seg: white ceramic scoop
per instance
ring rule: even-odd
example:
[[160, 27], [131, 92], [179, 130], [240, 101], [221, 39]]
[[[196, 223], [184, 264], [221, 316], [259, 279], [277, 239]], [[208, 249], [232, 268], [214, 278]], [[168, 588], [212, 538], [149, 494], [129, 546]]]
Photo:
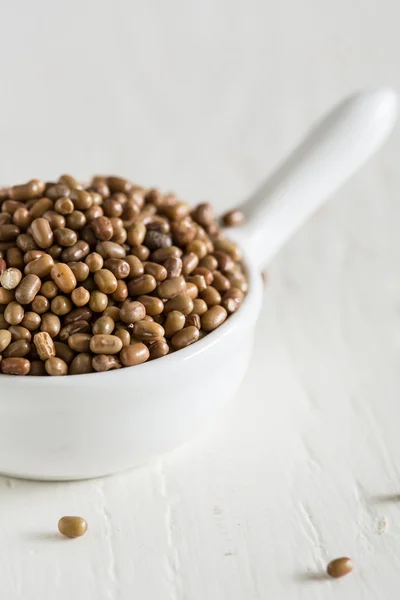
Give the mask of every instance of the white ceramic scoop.
[[242, 208], [248, 219], [243, 227], [229, 232], [243, 247], [249, 275], [249, 292], [241, 308], [218, 329], [190, 347], [160, 359], [134, 367], [104, 373], [62, 377], [22, 377], [0, 376], [0, 473], [26, 478], [62, 480], [87, 478], [110, 474], [142, 463], [181, 444], [192, 436], [212, 416], [218, 405], [234, 395], [244, 375], [251, 356], [254, 331], [262, 300], [261, 270], [304, 221], [363, 164], [378, 150], [393, 129], [397, 114], [397, 96], [391, 89], [379, 89], [353, 96], [337, 107], [317, 125], [283, 164]]

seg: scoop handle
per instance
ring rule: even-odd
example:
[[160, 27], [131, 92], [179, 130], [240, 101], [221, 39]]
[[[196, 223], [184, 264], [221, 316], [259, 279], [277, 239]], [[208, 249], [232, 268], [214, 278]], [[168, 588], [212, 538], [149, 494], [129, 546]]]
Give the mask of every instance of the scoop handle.
[[238, 242], [247, 248], [251, 257], [260, 268], [265, 266], [304, 222], [377, 151], [390, 134], [396, 121], [398, 100], [395, 92], [389, 88], [380, 88], [376, 90], [358, 93], [343, 101], [314, 126], [305, 138], [269, 178], [239, 209], [245, 214], [246, 224], [237, 230], [230, 230]]

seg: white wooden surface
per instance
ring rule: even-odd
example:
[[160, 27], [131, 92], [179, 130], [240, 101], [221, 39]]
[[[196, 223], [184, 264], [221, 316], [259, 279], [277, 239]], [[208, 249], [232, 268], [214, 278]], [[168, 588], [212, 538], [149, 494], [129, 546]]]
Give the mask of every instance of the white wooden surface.
[[[100, 481], [53, 485], [0, 479], [0, 576], [3, 599], [50, 600], [139, 600], [378, 599], [393, 597], [400, 581], [400, 437], [398, 432], [400, 376], [400, 133], [399, 128], [381, 154], [295, 237], [271, 266], [252, 367], [235, 400], [198, 439], [149, 467]], [[259, 0], [186, 0], [29, 2], [7, 2], [2, 9], [0, 153], [3, 182], [70, 171], [82, 177], [101, 171], [121, 172], [141, 182], [177, 190], [191, 202], [209, 198], [222, 209], [241, 200], [301, 135], [312, 121], [343, 95], [360, 87], [385, 83], [400, 87], [399, 3], [394, 0], [282, 0], [272, 3]], [[57, 536], [57, 519], [66, 513], [86, 516], [90, 529], [85, 538], [69, 542]], [[356, 571], [343, 580], [328, 581], [320, 576], [328, 560], [341, 555], [353, 556]]]

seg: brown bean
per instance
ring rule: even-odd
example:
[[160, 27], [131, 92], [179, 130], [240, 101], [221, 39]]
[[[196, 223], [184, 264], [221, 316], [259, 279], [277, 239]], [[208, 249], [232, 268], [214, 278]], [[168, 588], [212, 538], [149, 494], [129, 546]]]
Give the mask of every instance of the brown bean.
[[35, 201], [34, 203], [30, 208], [30, 216], [31, 220], [37, 219], [42, 217], [45, 213], [53, 208], [53, 201], [48, 198], [42, 198]]
[[22, 274], [20, 270], [12, 267], [7, 269], [1, 274], [0, 279], [0, 283], [4, 288], [8, 290], [12, 290], [18, 286], [22, 278]]
[[133, 255], [128, 255], [125, 259], [128, 264], [129, 264], [130, 270], [128, 277], [130, 279], [137, 277], [138, 277], [144, 274], [144, 267], [140, 259], [137, 257]]
[[61, 256], [62, 260], [66, 263], [80, 261], [84, 259], [88, 255], [90, 251], [90, 247], [88, 243], [83, 240], [79, 240], [77, 243], [70, 247], [63, 250]]
[[31, 307], [34, 312], [40, 315], [42, 315], [47, 312], [50, 308], [50, 304], [49, 300], [45, 297], [41, 295], [37, 295], [33, 300], [31, 304]]
[[234, 243], [224, 238], [220, 240], [216, 240], [214, 246], [216, 251], [221, 251], [227, 254], [231, 257], [233, 261], [239, 261], [241, 258], [241, 252], [238, 246]]
[[170, 278], [178, 277], [181, 275], [182, 271], [182, 259], [180, 258], [171, 257], [165, 261], [164, 265], [165, 271], [166, 269], [167, 277]]
[[40, 327], [41, 319], [40, 315], [36, 313], [32, 312], [26, 312], [21, 322], [21, 326], [22, 326], [30, 331], [34, 331], [38, 329]]
[[184, 328], [173, 336], [171, 340], [172, 347], [177, 350], [184, 348], [195, 342], [199, 339], [199, 329], [194, 326], [189, 326]]
[[7, 358], [16, 357], [23, 358], [27, 356], [31, 350], [31, 344], [26, 340], [21, 339], [11, 343], [3, 353], [3, 358]]
[[129, 280], [128, 287], [130, 295], [133, 296], [145, 295], [150, 293], [156, 289], [157, 283], [154, 277], [146, 274], [139, 277]]
[[153, 316], [160, 315], [164, 309], [164, 305], [161, 299], [159, 298], [146, 295], [138, 296], [138, 302], [143, 304], [148, 315]]
[[102, 315], [99, 319], [97, 319], [93, 326], [93, 334], [112, 334], [114, 330], [115, 326], [115, 322], [111, 317]]
[[228, 278], [218, 271], [214, 272], [213, 286], [217, 291], [222, 293], [225, 292], [230, 289], [231, 285], [231, 283]]
[[117, 354], [121, 351], [122, 347], [122, 343], [121, 339], [114, 335], [101, 334], [97, 334], [92, 337], [90, 341], [90, 349], [93, 353], [98, 354]]
[[13, 241], [18, 237], [20, 233], [20, 229], [14, 224], [4, 224], [0, 225], [0, 241], [3, 242], [8, 242]]
[[188, 253], [183, 255], [182, 258], [182, 271], [185, 276], [188, 275], [194, 271], [194, 270], [197, 266], [199, 262], [199, 257], [194, 252], [190, 252]]
[[12, 301], [6, 307], [4, 313], [4, 317], [7, 322], [11, 325], [16, 325], [20, 324], [24, 316], [24, 310], [22, 306], [18, 302]]
[[211, 285], [213, 282], [214, 276], [212, 271], [204, 267], [196, 267], [193, 272], [193, 276], [199, 275], [204, 277], [204, 278], [206, 285]]
[[46, 255], [40, 257], [36, 259], [31, 261], [26, 265], [25, 270], [25, 274], [34, 274], [42, 279], [46, 277], [50, 274], [51, 270], [54, 265], [54, 260], [50, 255], [46, 254]]
[[195, 275], [191, 276], [187, 276], [187, 282], [189, 283], [193, 283], [197, 288], [198, 292], [200, 292], [204, 291], [207, 287], [207, 285], [205, 279], [203, 275]]
[[193, 312], [198, 315], [201, 316], [206, 312], [207, 312], [208, 308], [206, 302], [201, 299], [197, 298], [193, 300]]
[[61, 199], [64, 197], [68, 197], [70, 193], [70, 188], [66, 185], [62, 183], [58, 183], [46, 188], [45, 194], [46, 196], [47, 197], [53, 200]]
[[22, 358], [4, 358], [0, 363], [0, 369], [3, 374], [7, 374], [20, 376], [27, 375], [30, 369], [30, 363], [28, 359]]
[[4, 350], [8, 347], [12, 340], [12, 335], [10, 331], [6, 329], [0, 329], [0, 353], [4, 352]]
[[86, 263], [78, 261], [79, 262], [73, 261], [68, 263], [68, 265], [71, 269], [74, 274], [77, 281], [78, 282], [84, 282], [87, 278], [89, 275], [89, 268]]
[[10, 267], [16, 268], [22, 271], [24, 268], [24, 259], [22, 251], [16, 247], [11, 247], [6, 252], [6, 258], [7, 266]]
[[55, 244], [48, 249], [48, 254], [56, 261], [58, 261], [60, 258], [62, 254], [63, 250], [62, 246]]
[[228, 313], [232, 313], [236, 311], [240, 306], [244, 298], [244, 294], [239, 288], [231, 287], [228, 291], [224, 293], [222, 300], [222, 306], [226, 309]]
[[31, 235], [27, 234], [22, 234], [17, 237], [16, 243], [19, 249], [24, 253], [30, 250], [38, 249], [36, 243]]
[[73, 303], [78, 307], [82, 307], [88, 303], [90, 299], [90, 292], [83, 287], [81, 286], [75, 289], [71, 294], [71, 298]]
[[188, 216], [190, 212], [190, 207], [187, 203], [183, 202], [178, 202], [172, 205], [163, 206], [162, 209], [163, 213], [171, 220], [180, 220]]
[[138, 342], [123, 348], [120, 354], [120, 360], [124, 366], [132, 366], [137, 365], [143, 363], [148, 360], [150, 354], [149, 350], [145, 344]]
[[130, 345], [131, 337], [128, 331], [124, 329], [120, 329], [115, 332], [115, 335], [120, 338], [123, 344], [123, 347], [128, 346]]
[[116, 306], [108, 306], [103, 313], [103, 316], [110, 316], [115, 322], [119, 320], [120, 318], [120, 309]]
[[19, 207], [15, 212], [13, 216], [13, 222], [15, 225], [21, 229], [27, 229], [30, 224], [32, 220], [31, 214], [30, 214], [29, 210], [25, 207]]
[[85, 190], [81, 189], [73, 189], [70, 194], [70, 198], [74, 205], [75, 209], [80, 210], [86, 210], [90, 208], [93, 204], [93, 200], [91, 194]]
[[105, 259], [110, 258], [125, 258], [126, 253], [124, 249], [121, 245], [114, 242], [108, 241], [104, 241], [98, 243], [96, 247], [96, 251]]
[[59, 213], [55, 211], [45, 211], [47, 212], [43, 213], [43, 218], [48, 221], [49, 224], [51, 229], [54, 230], [60, 228], [64, 228], [66, 224], [66, 221], [64, 216]]
[[56, 357], [51, 357], [45, 361], [45, 369], [48, 375], [53, 376], [64, 376], [68, 374], [68, 366], [66, 362], [60, 358]]
[[166, 248], [172, 245], [172, 239], [168, 234], [153, 230], [148, 230], [145, 238], [144, 243], [151, 251], [156, 250], [160, 248]]
[[147, 232], [146, 227], [143, 223], [139, 221], [130, 226], [127, 231], [127, 241], [130, 246], [138, 246], [142, 244], [145, 238]]
[[105, 372], [114, 369], [118, 369], [122, 367], [120, 360], [114, 355], [95, 355], [92, 360], [92, 365], [95, 371], [100, 372]]
[[353, 563], [351, 559], [347, 557], [342, 557], [333, 560], [328, 564], [327, 568], [327, 572], [330, 577], [335, 578], [339, 578], [348, 574], [352, 572], [353, 568]]
[[228, 274], [228, 278], [232, 287], [239, 289], [245, 294], [248, 290], [248, 282], [244, 274]]
[[96, 238], [101, 241], [108, 241], [112, 238], [114, 233], [112, 224], [109, 218], [105, 216], [99, 216], [91, 220], [90, 225], [93, 231]]
[[7, 199], [3, 201], [2, 206], [1, 208], [3, 213], [8, 213], [10, 216], [10, 220], [7, 222], [11, 222], [11, 216], [15, 213], [17, 209], [24, 206], [24, 203], [9, 199]]
[[85, 374], [93, 372], [92, 359], [92, 355], [88, 353], [81, 353], [74, 357], [69, 367], [69, 374], [74, 375]]
[[164, 336], [164, 330], [162, 326], [154, 322], [150, 322], [143, 320], [134, 323], [133, 328], [133, 334], [135, 338], [141, 341], [153, 341], [159, 338]]
[[185, 294], [191, 298], [193, 300], [197, 298], [198, 294], [198, 289], [196, 285], [192, 282], [187, 282], [186, 285]]
[[68, 227], [72, 229], [77, 231], [82, 229], [86, 224], [86, 219], [85, 215], [81, 211], [75, 210], [71, 213], [72, 214], [67, 215], [66, 224]]
[[4, 259], [2, 258], [0, 258], [0, 277], [5, 270], [6, 270], [7, 266], [7, 265]]
[[69, 365], [72, 361], [75, 355], [74, 351], [66, 344], [62, 342], [56, 341], [54, 341], [54, 344], [56, 352], [56, 356], [60, 358], [64, 361]]
[[164, 263], [167, 259], [172, 257], [179, 258], [182, 256], [182, 250], [176, 246], [169, 246], [171, 247], [162, 248], [155, 250], [152, 254], [152, 261], [160, 263]]
[[65, 293], [71, 293], [75, 289], [76, 285], [76, 280], [75, 276], [70, 268], [67, 264], [63, 263], [58, 263], [52, 267], [50, 273], [51, 277], [61, 291]]
[[186, 283], [183, 276], [173, 278], [169, 279], [159, 284], [157, 291], [159, 297], [165, 299], [169, 299], [173, 298], [184, 291], [186, 287]]
[[186, 315], [191, 313], [193, 309], [193, 300], [188, 296], [184, 292], [172, 299], [167, 301], [164, 308], [164, 313], [167, 314], [175, 309], [183, 313], [182, 314]]
[[69, 215], [73, 213], [74, 209], [74, 205], [72, 201], [67, 197], [61, 197], [56, 200], [54, 207], [56, 211], [63, 215]]
[[90, 321], [93, 315], [92, 311], [89, 307], [85, 306], [85, 307], [78, 308], [72, 311], [65, 316], [64, 323], [68, 324], [79, 321]]
[[132, 247], [131, 251], [131, 255], [138, 257], [140, 261], [145, 261], [149, 259], [150, 253], [149, 249], [145, 246], [141, 245], [137, 246]]
[[213, 206], [209, 203], [200, 203], [192, 212], [192, 219], [202, 226], [208, 226], [213, 222], [214, 218], [214, 211]]
[[119, 259], [109, 258], [104, 263], [104, 267], [110, 270], [117, 279], [124, 279], [129, 275], [130, 271], [130, 266], [128, 262], [124, 259]]
[[96, 271], [94, 275], [94, 279], [97, 286], [99, 290], [107, 294], [112, 294], [117, 288], [117, 280], [114, 275], [110, 270], [106, 269], [101, 269]]
[[205, 301], [208, 306], [209, 307], [217, 305], [221, 303], [221, 296], [219, 292], [212, 286], [208, 286], [205, 290], [201, 292], [201, 298]]
[[59, 182], [63, 184], [69, 188], [70, 190], [77, 189], [82, 189], [82, 186], [75, 178], [68, 174], [64, 174], [59, 177]]
[[[0, 329], [7, 329], [9, 325], [6, 320], [5, 321], [4, 315], [1, 311], [0, 313]], [[0, 308], [2, 308], [1, 305]]]
[[4, 288], [0, 288], [0, 304], [4, 304], [4, 305], [8, 304], [14, 300], [15, 294], [14, 290], [7, 290]]
[[191, 314], [186, 316], [185, 325], [186, 327], [190, 326], [194, 326], [198, 329], [202, 328], [201, 327], [201, 322], [200, 317], [198, 314], [192, 313]]
[[202, 315], [201, 319], [201, 323], [202, 329], [206, 332], [211, 332], [222, 324], [223, 324], [227, 317], [227, 312], [222, 306], [218, 305], [213, 305], [207, 312]]
[[180, 221], [175, 221], [171, 223], [171, 231], [173, 238], [175, 244], [181, 247], [186, 245], [190, 242], [194, 240], [196, 235], [196, 227], [192, 220], [184, 219]]
[[207, 254], [207, 246], [205, 242], [203, 240], [195, 239], [186, 246], [186, 251], [189, 253], [193, 252], [197, 255], [199, 259], [200, 259], [204, 258]]
[[92, 335], [88, 333], [76, 333], [69, 336], [68, 341], [68, 346], [73, 350], [79, 353], [85, 353], [90, 351], [90, 342]]
[[227, 211], [222, 217], [222, 221], [224, 226], [227, 227], [235, 227], [241, 225], [244, 221], [244, 215], [240, 210], [234, 209], [233, 210]]
[[234, 268], [235, 264], [232, 258], [227, 253], [219, 251], [215, 251], [213, 254], [213, 259], [214, 257], [217, 262], [217, 266], [220, 271], [224, 273], [228, 273], [232, 271]]
[[135, 323], [142, 320], [146, 316], [146, 311], [145, 307], [141, 302], [137, 301], [133, 301], [129, 300], [124, 302], [120, 310], [120, 317], [121, 321], [128, 324]]
[[112, 294], [112, 299], [116, 302], [122, 302], [128, 297], [129, 293], [128, 288], [124, 280], [118, 280], [117, 283], [117, 288]]
[[152, 275], [157, 282], [159, 282], [164, 281], [167, 277], [167, 272], [165, 268], [161, 265], [157, 263], [149, 262], [145, 262], [144, 265], [144, 270], [146, 274]]
[[9, 332], [11, 333], [12, 337], [12, 341], [24, 340], [29, 342], [30, 341], [32, 336], [30, 331], [26, 327], [19, 325], [13, 325], [9, 327]]
[[46, 360], [54, 356], [56, 352], [53, 340], [50, 335], [46, 332], [41, 332], [34, 335], [33, 341], [36, 348], [38, 354], [41, 360]]
[[43, 313], [40, 329], [43, 332], [47, 332], [53, 339], [59, 334], [61, 327], [61, 323], [59, 317], [55, 314], [48, 313], [44, 314]]
[[97, 290], [91, 291], [89, 303], [90, 309], [94, 312], [103, 312], [107, 306], [108, 302], [108, 298], [106, 294]]
[[91, 253], [86, 257], [85, 262], [89, 268], [90, 272], [94, 273], [98, 271], [102, 268], [104, 264], [104, 260], [102, 256], [98, 253], [96, 252], [92, 252], [94, 253]]
[[42, 284], [42, 285], [39, 292], [40, 294], [49, 300], [50, 300], [56, 297], [59, 291], [58, 287], [56, 285], [53, 281], [47, 281]]
[[41, 248], [49, 248], [53, 243], [54, 236], [48, 220], [42, 217], [41, 217], [34, 220], [31, 225], [31, 229], [32, 235], [37, 245]]
[[151, 344], [150, 349], [150, 359], [155, 359], [160, 358], [168, 354], [169, 352], [169, 344], [164, 341], [160, 340]]
[[77, 243], [77, 233], [71, 229], [65, 227], [63, 228], [59, 228], [54, 230], [54, 238], [56, 243], [64, 247], [70, 247]]
[[44, 376], [47, 374], [45, 368], [45, 364], [43, 361], [39, 360], [35, 360], [30, 362], [30, 366], [29, 375], [32, 376]]
[[59, 333], [59, 337], [61, 341], [67, 341], [70, 336], [76, 333], [89, 333], [91, 329], [90, 325], [87, 321], [79, 320], [80, 321], [75, 321], [64, 326]]
[[127, 193], [132, 189], [132, 184], [126, 179], [121, 177], [115, 176], [110, 176], [106, 178], [106, 182], [111, 192], [112, 193], [116, 192]]
[[23, 200], [27, 200], [41, 196], [45, 189], [45, 185], [43, 181], [37, 179], [33, 179], [27, 183], [20, 185], [16, 185], [10, 188], [9, 193], [11, 199], [19, 201]]

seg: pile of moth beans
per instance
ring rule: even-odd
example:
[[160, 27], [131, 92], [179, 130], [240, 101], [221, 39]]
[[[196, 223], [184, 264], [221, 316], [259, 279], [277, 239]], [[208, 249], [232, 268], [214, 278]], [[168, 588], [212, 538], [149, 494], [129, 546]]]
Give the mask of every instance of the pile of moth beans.
[[[192, 208], [174, 195], [140, 187], [121, 177], [98, 176], [85, 186], [69, 175], [62, 175], [57, 182], [45, 182], [37, 179], [0, 190], [0, 372], [12, 375], [71, 375], [105, 371], [136, 365], [186, 347], [213, 331], [240, 307], [248, 288], [246, 276], [239, 248], [222, 235], [211, 204], [204, 203]], [[240, 211], [231, 211], [223, 216], [224, 226], [236, 226], [244, 219]]]

